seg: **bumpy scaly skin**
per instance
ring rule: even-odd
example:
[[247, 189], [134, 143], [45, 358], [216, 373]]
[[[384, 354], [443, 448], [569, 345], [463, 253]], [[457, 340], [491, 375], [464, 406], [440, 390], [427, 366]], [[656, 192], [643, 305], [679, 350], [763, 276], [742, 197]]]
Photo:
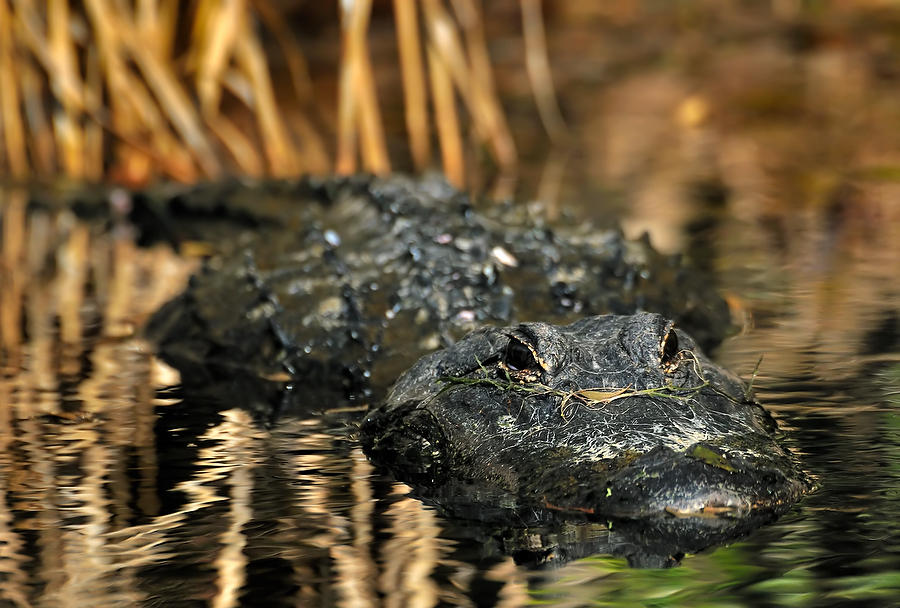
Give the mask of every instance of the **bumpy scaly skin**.
[[638, 315], [589, 317], [564, 327], [532, 322], [511, 327], [479, 329], [445, 350], [424, 357], [398, 380], [383, 404], [369, 413], [362, 428], [363, 443], [371, 458], [390, 467], [398, 477], [434, 489], [461, 483], [469, 488], [465, 494], [443, 492], [448, 500], [469, 500], [480, 495], [503, 496], [521, 506], [546, 508], [623, 518], [711, 516], [737, 519], [759, 512], [782, 512], [810, 487], [791, 455], [775, 441], [776, 424], [763, 408], [749, 398], [741, 381], [708, 360], [688, 335], [657, 314], [642, 313]]
[[[259, 211], [257, 236], [242, 235], [218, 246], [228, 254], [214, 259], [181, 296], [165, 306], [150, 323], [148, 334], [158, 342], [161, 355], [181, 370], [185, 382], [209, 383], [209, 374], [231, 376], [236, 370], [267, 377], [289, 375], [295, 382], [295, 393], [311, 404], [321, 402], [327, 389], [338, 397], [376, 396], [421, 355], [447, 345], [478, 326], [532, 320], [567, 323], [588, 314], [628, 313], [643, 309], [659, 311], [700, 333], [705, 344], [717, 343], [730, 327], [727, 307], [706, 281], [675, 258], [658, 255], [645, 241], [626, 241], [619, 233], [582, 225], [549, 225], [522, 206], [496, 205], [478, 213], [464, 196], [439, 179], [352, 177], [302, 180], [264, 187], [235, 184], [208, 193], [202, 188], [177, 195], [177, 212], [213, 217], [221, 211], [237, 217]], [[268, 213], [273, 201], [291, 202], [275, 206], [288, 214]]]

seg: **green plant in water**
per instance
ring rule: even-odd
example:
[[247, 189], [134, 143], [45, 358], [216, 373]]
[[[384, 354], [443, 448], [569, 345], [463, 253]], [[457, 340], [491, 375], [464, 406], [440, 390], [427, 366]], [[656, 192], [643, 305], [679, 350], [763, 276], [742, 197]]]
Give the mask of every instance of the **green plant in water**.
[[745, 399], [749, 401], [753, 399], [753, 389], [754, 383], [757, 377], [764, 355], [760, 355], [752, 373], [745, 392]]

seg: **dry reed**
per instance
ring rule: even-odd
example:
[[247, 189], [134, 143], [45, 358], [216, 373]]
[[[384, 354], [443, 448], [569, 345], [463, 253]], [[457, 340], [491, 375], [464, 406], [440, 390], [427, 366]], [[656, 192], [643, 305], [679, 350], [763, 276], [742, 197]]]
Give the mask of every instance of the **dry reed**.
[[[336, 103], [321, 99], [328, 87], [315, 87], [301, 43], [271, 0], [200, 1], [193, 3], [159, 0], [125, 3], [114, 0], [46, 0], [0, 0], [0, 178], [25, 179], [63, 174], [77, 179], [110, 180], [136, 185], [161, 176], [186, 181], [232, 174], [285, 176], [306, 172], [389, 172], [392, 167], [367, 36], [370, 26], [371, 0], [356, 0], [335, 5], [341, 33]], [[503, 173], [515, 171], [516, 150], [496, 88], [488, 50], [483, 11], [478, 0], [424, 0], [420, 3], [396, 0], [393, 4], [399, 76], [402, 81], [408, 155], [415, 170], [427, 170], [432, 162], [432, 134], [436, 132], [442, 167], [454, 183], [465, 185], [464, 131]], [[550, 83], [539, 0], [522, 0], [525, 58], [540, 115], [554, 140], [563, 130]], [[321, 108], [337, 107], [334, 117]], [[284, 75], [272, 68], [284, 65]]]

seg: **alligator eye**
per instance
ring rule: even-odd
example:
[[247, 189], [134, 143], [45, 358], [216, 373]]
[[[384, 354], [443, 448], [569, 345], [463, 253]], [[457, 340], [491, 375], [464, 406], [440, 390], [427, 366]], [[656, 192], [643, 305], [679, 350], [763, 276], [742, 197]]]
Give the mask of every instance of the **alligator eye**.
[[517, 339], [511, 337], [507, 345], [504, 357], [504, 364], [512, 371], [518, 371], [538, 368], [539, 366], [531, 350], [523, 343]]
[[675, 358], [679, 352], [679, 344], [676, 332], [671, 328], [667, 333], [660, 346], [661, 358], [661, 363], [664, 365], [669, 365], [675, 362]]

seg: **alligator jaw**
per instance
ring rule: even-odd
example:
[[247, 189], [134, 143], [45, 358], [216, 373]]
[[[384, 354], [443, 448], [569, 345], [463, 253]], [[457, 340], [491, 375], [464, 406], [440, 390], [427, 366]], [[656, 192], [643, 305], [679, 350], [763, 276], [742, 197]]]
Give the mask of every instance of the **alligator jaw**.
[[660, 447], [635, 459], [631, 464], [603, 480], [602, 492], [595, 490], [591, 506], [587, 509], [580, 507], [573, 509], [605, 516], [631, 519], [653, 517], [695, 518], [708, 519], [742, 519], [762, 514], [780, 515], [788, 509], [798, 498], [812, 489], [811, 481], [800, 471], [794, 471], [795, 475], [785, 476], [783, 463], [788, 457], [779, 453], [774, 445], [772, 460], [751, 462], [741, 459], [735, 459], [727, 464], [702, 460], [693, 456], [697, 451], [693, 445], [682, 453]]

